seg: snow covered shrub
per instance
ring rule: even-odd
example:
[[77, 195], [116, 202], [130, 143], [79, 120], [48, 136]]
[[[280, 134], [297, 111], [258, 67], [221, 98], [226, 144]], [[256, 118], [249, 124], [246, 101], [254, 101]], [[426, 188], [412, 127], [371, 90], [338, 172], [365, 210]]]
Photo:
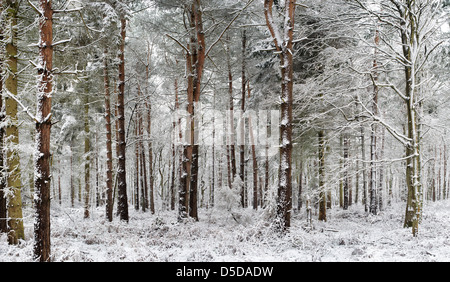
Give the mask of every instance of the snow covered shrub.
[[229, 187], [225, 186], [224, 187], [220, 187], [216, 191], [216, 200], [215, 208], [218, 210], [231, 212], [236, 210], [239, 206], [240, 198], [240, 191], [236, 189], [230, 189]]

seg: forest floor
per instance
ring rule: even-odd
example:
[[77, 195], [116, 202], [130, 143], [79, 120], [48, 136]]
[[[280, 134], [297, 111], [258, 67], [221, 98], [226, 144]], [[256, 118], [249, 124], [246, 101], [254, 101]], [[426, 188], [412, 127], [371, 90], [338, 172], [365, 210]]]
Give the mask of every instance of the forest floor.
[[[328, 211], [328, 222], [318, 222], [314, 216], [312, 229], [307, 228], [304, 212], [293, 215], [291, 231], [282, 236], [267, 224], [267, 212], [260, 210], [255, 212], [250, 208], [232, 216], [229, 212], [215, 209], [200, 209], [200, 222], [177, 222], [176, 212], [171, 211], [159, 212], [154, 215], [137, 211], [130, 207], [130, 220], [128, 224], [115, 219], [111, 224], [105, 220], [104, 208], [92, 208], [90, 219], [83, 219], [83, 208], [75, 209], [52, 207], [52, 255], [54, 261], [72, 261], [89, 262], [94, 261], [111, 262], [122, 261], [135, 262], [139, 261], [176, 262], [284, 262], [309, 261], [450, 261], [450, 201], [426, 203], [418, 237], [412, 237], [411, 230], [402, 228], [404, 203], [395, 204], [376, 216], [365, 214], [362, 206], [352, 206], [347, 212], [335, 207]], [[8, 246], [5, 234], [0, 235], [0, 262], [23, 261], [31, 261], [33, 246], [33, 217], [31, 209], [23, 211], [27, 214], [24, 220], [26, 239], [18, 246]]]

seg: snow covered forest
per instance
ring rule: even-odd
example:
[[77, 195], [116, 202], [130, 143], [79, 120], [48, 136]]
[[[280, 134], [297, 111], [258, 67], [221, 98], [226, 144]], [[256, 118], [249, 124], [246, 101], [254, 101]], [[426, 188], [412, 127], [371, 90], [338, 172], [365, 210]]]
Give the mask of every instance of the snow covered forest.
[[450, 0], [4, 0], [0, 2], [0, 261], [406, 261], [450, 261], [450, 174], [449, 169], [450, 129]]

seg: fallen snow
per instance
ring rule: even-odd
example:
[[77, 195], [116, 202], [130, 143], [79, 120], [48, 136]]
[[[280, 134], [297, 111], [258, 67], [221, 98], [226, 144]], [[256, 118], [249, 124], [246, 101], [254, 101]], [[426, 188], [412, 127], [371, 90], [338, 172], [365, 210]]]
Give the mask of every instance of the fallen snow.
[[[363, 207], [354, 205], [347, 211], [336, 208], [327, 211], [328, 222], [317, 222], [317, 215], [313, 216], [313, 230], [306, 229], [305, 209], [293, 215], [291, 231], [285, 235], [280, 235], [271, 228], [266, 219], [266, 212], [259, 210], [255, 212], [250, 208], [233, 215], [226, 211], [214, 209], [200, 209], [199, 222], [177, 222], [176, 211], [165, 211], [152, 215], [129, 208], [130, 220], [128, 224], [115, 219], [111, 224], [104, 217], [104, 208], [92, 209], [90, 219], [83, 219], [83, 209], [62, 208], [55, 205], [52, 209], [52, 253], [54, 261], [127, 261], [131, 262], [144, 261], [172, 261], [253, 262], [330, 261], [450, 261], [450, 219], [448, 215], [450, 200], [425, 204], [423, 221], [419, 228], [419, 238], [412, 237], [411, 230], [402, 228], [402, 216], [405, 204], [399, 203], [376, 216], [368, 215], [363, 211]], [[8, 246], [5, 233], [0, 235], [0, 262], [11, 261], [31, 261], [33, 245], [33, 211], [28, 207], [25, 211], [24, 225], [27, 239], [18, 246]]]

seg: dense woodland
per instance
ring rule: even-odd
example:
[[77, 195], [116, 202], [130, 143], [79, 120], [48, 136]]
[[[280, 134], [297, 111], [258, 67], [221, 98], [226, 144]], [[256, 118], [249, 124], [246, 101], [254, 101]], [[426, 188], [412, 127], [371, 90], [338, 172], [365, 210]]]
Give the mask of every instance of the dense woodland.
[[23, 210], [34, 210], [34, 260], [51, 261], [51, 218], [55, 209], [83, 208], [85, 218], [89, 218], [92, 208], [103, 208], [106, 219], [128, 222], [130, 208], [151, 214], [168, 209], [190, 225], [202, 220], [198, 211], [218, 207], [237, 218], [241, 209], [267, 210], [267, 219], [280, 234], [289, 232], [293, 213], [306, 213], [309, 220], [327, 221], [327, 210], [346, 209], [353, 205], [374, 216], [398, 202], [404, 203], [403, 226], [411, 229], [412, 236], [419, 236], [424, 202], [449, 199], [450, 177], [448, 169], [449, 118], [450, 17], [448, 0], [160, 0], [26, 0], [1, 0], [0, 51], [0, 126], [0, 228], [7, 236], [9, 244], [17, 245], [24, 239]]

